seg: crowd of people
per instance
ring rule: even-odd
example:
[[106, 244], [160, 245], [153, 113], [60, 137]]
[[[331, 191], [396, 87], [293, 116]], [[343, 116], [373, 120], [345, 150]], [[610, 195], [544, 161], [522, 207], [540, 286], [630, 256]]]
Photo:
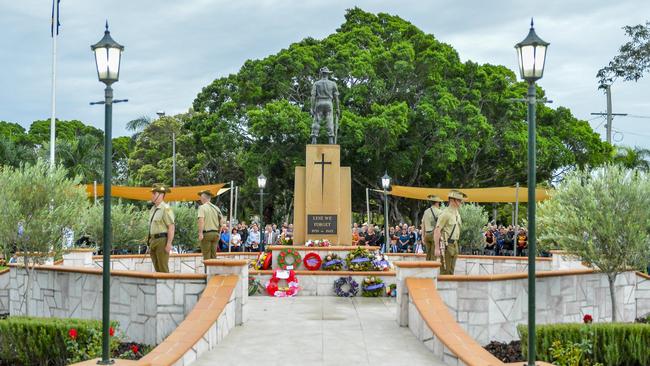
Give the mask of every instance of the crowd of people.
[[264, 252], [266, 245], [279, 245], [293, 239], [293, 224], [283, 223], [279, 228], [277, 224], [267, 224], [262, 231], [259, 224], [254, 222], [249, 225], [242, 221], [229, 230], [229, 226], [225, 224], [221, 227], [218, 247], [219, 251], [229, 251], [229, 245], [232, 252]]
[[496, 225], [488, 225], [484, 233], [485, 246], [484, 249], [484, 254], [489, 255], [511, 255], [523, 256], [527, 255], [528, 238], [526, 229], [521, 227], [516, 234], [516, 228], [511, 225], [507, 227], [494, 224]]

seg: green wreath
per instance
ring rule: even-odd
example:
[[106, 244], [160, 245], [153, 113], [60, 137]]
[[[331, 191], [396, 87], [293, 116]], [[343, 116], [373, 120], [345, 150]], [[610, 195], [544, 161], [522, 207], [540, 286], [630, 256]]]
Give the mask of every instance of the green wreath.
[[279, 253], [278, 258], [278, 266], [283, 269], [287, 269], [287, 266], [293, 266], [294, 270], [298, 268], [302, 262], [302, 258], [298, 251], [289, 247], [288, 249], [284, 249]]
[[346, 259], [347, 268], [351, 271], [371, 271], [375, 270], [374, 259], [375, 261], [375, 256], [363, 247], [358, 247], [351, 251], [350, 251]]

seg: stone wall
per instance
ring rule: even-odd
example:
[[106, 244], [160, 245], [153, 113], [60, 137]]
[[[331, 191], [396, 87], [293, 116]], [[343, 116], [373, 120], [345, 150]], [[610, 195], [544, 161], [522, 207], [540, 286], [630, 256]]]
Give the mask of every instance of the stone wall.
[[[147, 344], [157, 344], [170, 334], [192, 309], [205, 286], [205, 278], [165, 278], [146, 273], [131, 273], [127, 275], [111, 273], [111, 320], [119, 321], [121, 329], [130, 340]], [[91, 319], [102, 319], [102, 272], [94, 270], [65, 268], [65, 270], [56, 270], [56, 267], [45, 266], [34, 270], [34, 281], [31, 295], [28, 300], [30, 316]], [[23, 268], [16, 267], [11, 269], [10, 294], [10, 314], [15, 315], [28, 315], [24, 295], [28, 276]]]
[[636, 311], [636, 317], [650, 316], [650, 276], [646, 274], [637, 273], [636, 280], [636, 294], [635, 292], [637, 306]]
[[[202, 254], [198, 253], [190, 254], [172, 254], [169, 259], [169, 269], [171, 273], [186, 273], [205, 274]], [[111, 258], [111, 270], [122, 270], [148, 272], [154, 271], [150, 256], [148, 255], [113, 255]], [[240, 259], [252, 260], [257, 258], [258, 253], [217, 253], [217, 258]], [[93, 266], [96, 268], [103, 268], [102, 256], [93, 256]]]
[[[520, 273], [528, 271], [528, 259], [520, 257], [492, 256], [468, 256], [459, 256], [457, 260], [454, 274], [459, 275], [486, 275], [495, 274]], [[535, 264], [535, 271], [546, 271], [551, 270], [551, 258], [537, 258]]]
[[[517, 324], [526, 324], [528, 311], [527, 303], [528, 279], [522, 276], [520, 278], [495, 280], [458, 281], [438, 278], [438, 291], [451, 312], [464, 329], [482, 346], [493, 340], [508, 342], [519, 338], [516, 328]], [[536, 287], [536, 319], [538, 324], [580, 322], [585, 314], [590, 314], [595, 321], [611, 321], [611, 304], [608, 281], [606, 275], [585, 270], [575, 270], [562, 273], [551, 273], [537, 278]], [[616, 295], [620, 321], [633, 321], [637, 313], [635, 291], [637, 280], [634, 272], [627, 272], [618, 276], [616, 283]]]
[[0, 271], [0, 314], [6, 314], [10, 312], [9, 305], [9, 298], [10, 274], [8, 270]]

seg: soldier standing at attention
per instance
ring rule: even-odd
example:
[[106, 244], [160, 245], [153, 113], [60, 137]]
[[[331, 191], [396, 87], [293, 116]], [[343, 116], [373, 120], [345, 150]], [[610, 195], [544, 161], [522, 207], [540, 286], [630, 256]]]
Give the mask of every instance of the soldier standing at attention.
[[224, 220], [224, 218], [218, 207], [211, 203], [212, 194], [209, 190], [205, 190], [198, 193], [201, 204], [198, 209], [198, 237], [204, 260], [209, 259], [213, 259], [216, 257], [215, 252], [217, 250], [220, 237], [219, 229]]
[[431, 261], [435, 260], [433, 243], [434, 243], [433, 233], [437, 222], [442, 212], [440, 205], [443, 201], [438, 195], [430, 195], [426, 198], [431, 202], [432, 206], [426, 209], [422, 217], [423, 239], [426, 250], [426, 260]]
[[175, 231], [175, 219], [174, 214], [171, 208], [164, 200], [165, 194], [170, 193], [171, 189], [165, 185], [161, 184], [154, 184], [151, 190], [152, 194], [151, 202], [153, 203], [150, 213], [148, 243], [150, 250], [150, 254], [153, 265], [156, 272], [169, 272], [168, 263]]
[[434, 252], [435, 256], [441, 256], [442, 269], [440, 273], [454, 275], [455, 264], [458, 253], [458, 241], [461, 229], [461, 220], [459, 210], [460, 207], [467, 196], [462, 192], [455, 190], [451, 190], [448, 195], [449, 201], [449, 205], [442, 213], [438, 219], [434, 232]]
[[313, 118], [311, 133], [311, 143], [316, 144], [320, 129], [320, 124], [325, 120], [327, 127], [329, 144], [334, 144], [337, 131], [338, 119], [340, 116], [339, 92], [336, 83], [328, 79], [331, 72], [327, 67], [320, 68], [320, 75], [321, 79], [315, 82], [312, 87], [311, 94], [311, 111]]

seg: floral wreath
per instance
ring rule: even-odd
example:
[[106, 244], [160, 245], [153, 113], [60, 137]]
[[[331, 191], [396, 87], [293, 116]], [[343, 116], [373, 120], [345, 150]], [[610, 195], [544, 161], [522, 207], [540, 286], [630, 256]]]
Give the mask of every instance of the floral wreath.
[[290, 246], [294, 245], [293, 244], [293, 240], [292, 238], [288, 238], [284, 237], [286, 238], [281, 238], [279, 245]]
[[311, 271], [315, 271], [319, 269], [321, 267], [322, 261], [322, 260], [318, 253], [313, 252], [309, 252], [311, 253], [306, 254], [303, 260], [304, 267]]
[[331, 244], [329, 240], [325, 239], [321, 240], [308, 240], [305, 244], [305, 246], [310, 247], [327, 247], [331, 246]]
[[375, 266], [373, 262], [375, 260], [375, 256], [363, 247], [358, 247], [349, 253], [346, 259], [347, 266], [349, 270], [354, 271], [371, 271], [375, 270]]
[[257, 270], [266, 270], [270, 269], [272, 256], [270, 251], [267, 251], [260, 253], [253, 267]]
[[[278, 258], [278, 266], [282, 269], [287, 269], [288, 266], [292, 266], [292, 269], [296, 269], [300, 266], [302, 259], [301, 255], [299, 254], [297, 250], [290, 248], [284, 249], [279, 253]], [[287, 263], [287, 258], [292, 258], [291, 262]]]
[[339, 271], [343, 269], [343, 266], [344, 262], [340, 257], [338, 254], [331, 252], [327, 254], [327, 256], [323, 259], [324, 261], [321, 268], [322, 270], [335, 271]]
[[370, 276], [363, 280], [363, 285], [362, 290], [363, 288], [362, 297], [378, 297], [382, 295], [384, 291], [383, 290], [385, 286], [382, 280], [374, 276]]
[[[266, 289], [267, 293], [271, 296], [280, 297], [292, 297], [296, 295], [300, 289], [296, 275], [294, 270], [288, 270], [275, 269], [271, 278], [266, 285]], [[280, 280], [286, 280], [287, 286], [280, 287], [279, 284]]]
[[[357, 295], [359, 288], [359, 284], [350, 276], [346, 277], [342, 277], [334, 282], [334, 291], [338, 297], [353, 297]], [[345, 286], [349, 287], [347, 291], [342, 288]]]
[[392, 265], [384, 254], [376, 253], [375, 256], [375, 260], [372, 262], [375, 268], [375, 270], [380, 271], [387, 271], [391, 269], [392, 269]]

